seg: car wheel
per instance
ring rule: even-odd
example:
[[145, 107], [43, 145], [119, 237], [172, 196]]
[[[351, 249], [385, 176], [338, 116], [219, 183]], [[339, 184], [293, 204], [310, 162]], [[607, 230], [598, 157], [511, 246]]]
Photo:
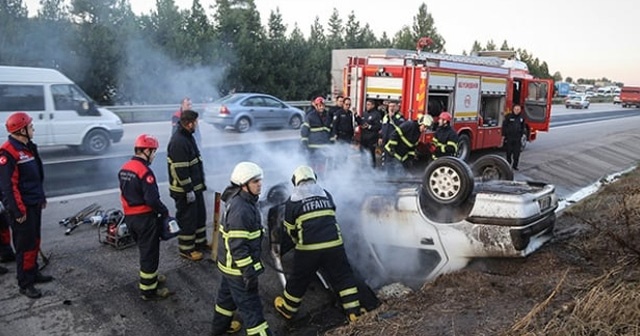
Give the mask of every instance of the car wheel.
[[428, 165], [424, 174], [422, 183], [422, 187], [430, 198], [442, 205], [457, 205], [463, 203], [471, 195], [474, 185], [473, 174], [470, 168], [464, 161], [459, 158], [453, 157], [442, 157], [437, 159]]
[[471, 142], [469, 136], [465, 134], [463, 134], [459, 136], [458, 145], [457, 157], [464, 161], [467, 161], [470, 155], [471, 149]]
[[240, 118], [236, 123], [235, 128], [238, 132], [243, 133], [248, 132], [251, 128], [251, 122], [248, 118], [244, 117], [242, 118]]
[[299, 115], [296, 115], [292, 116], [289, 122], [289, 126], [293, 129], [298, 129], [301, 127], [302, 123], [302, 119]]
[[512, 181], [514, 178], [514, 173], [509, 163], [501, 156], [493, 154], [483, 156], [474, 162], [471, 168], [475, 178], [480, 178], [483, 182], [495, 180], [507, 180]]
[[99, 155], [105, 153], [108, 148], [109, 148], [111, 143], [108, 134], [104, 130], [96, 129], [89, 132], [85, 137], [83, 141], [82, 150], [83, 153], [91, 155]]

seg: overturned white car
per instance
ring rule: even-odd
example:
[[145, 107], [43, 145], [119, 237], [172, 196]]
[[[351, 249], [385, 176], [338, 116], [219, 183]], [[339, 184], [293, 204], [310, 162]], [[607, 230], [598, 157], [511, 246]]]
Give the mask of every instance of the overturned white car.
[[[364, 194], [352, 193], [350, 197], [335, 196], [338, 203], [337, 212], [351, 264], [370, 286], [375, 287], [399, 280], [409, 284], [418, 285], [441, 274], [461, 269], [472, 259], [492, 257], [523, 257], [534, 251], [551, 238], [556, 218], [555, 213], [558, 203], [554, 186], [542, 183], [513, 181], [513, 173], [504, 159], [494, 154], [477, 160], [471, 168], [458, 158], [440, 158], [427, 166], [422, 180], [384, 181], [369, 189]], [[270, 208], [269, 225], [272, 250], [286, 251], [289, 245], [282, 230], [282, 205]], [[283, 184], [271, 188], [267, 194], [271, 204], [280, 203], [287, 193]], [[332, 193], [332, 186], [319, 181]]]

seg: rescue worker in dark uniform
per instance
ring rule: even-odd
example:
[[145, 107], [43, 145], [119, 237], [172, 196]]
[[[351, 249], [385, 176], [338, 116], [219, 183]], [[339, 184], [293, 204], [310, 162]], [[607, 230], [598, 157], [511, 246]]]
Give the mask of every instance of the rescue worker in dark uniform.
[[34, 284], [52, 281], [53, 277], [40, 273], [37, 258], [39, 254], [41, 239], [41, 225], [42, 209], [46, 207], [46, 200], [43, 183], [44, 179], [43, 164], [38, 152], [37, 145], [31, 141], [35, 130], [32, 123], [32, 119], [26, 112], [15, 112], [6, 119], [6, 129], [9, 134], [8, 139], [0, 148], [0, 189], [4, 198], [3, 203], [7, 210], [13, 235], [13, 242], [16, 252], [16, 259], [17, 277], [20, 293], [30, 298], [36, 299], [42, 296], [41, 292], [35, 288]]
[[361, 128], [361, 137], [360, 141], [361, 149], [367, 150], [371, 156], [372, 162], [372, 167], [376, 168], [376, 146], [378, 145], [378, 141], [382, 125], [381, 122], [382, 118], [382, 114], [379, 109], [377, 109], [373, 100], [367, 100], [366, 105], [366, 110], [361, 117], [356, 118], [357, 123]]
[[503, 143], [505, 147], [507, 160], [514, 170], [518, 170], [519, 159], [522, 146], [522, 138], [526, 131], [526, 127], [524, 119], [521, 114], [521, 105], [514, 105], [512, 112], [506, 115], [502, 125], [502, 129]]
[[314, 109], [306, 114], [304, 123], [301, 128], [301, 142], [303, 149], [307, 150], [309, 164], [319, 170], [324, 172], [326, 168], [328, 152], [328, 147], [335, 142], [335, 135], [332, 126], [333, 122], [332, 118], [326, 109], [325, 111], [324, 98], [318, 97], [314, 99]]
[[308, 286], [319, 270], [326, 272], [333, 288], [339, 294], [343, 310], [350, 321], [355, 321], [362, 311], [359, 299], [359, 294], [355, 279], [344, 248], [341, 232], [335, 216], [336, 207], [331, 194], [317, 184], [317, 177], [311, 167], [305, 166], [300, 166], [293, 172], [292, 181], [294, 188], [291, 195], [285, 204], [284, 227], [295, 244], [293, 265], [293, 269], [288, 278], [283, 295], [275, 298], [274, 305], [276, 310], [287, 320], [291, 320], [298, 310]]
[[168, 146], [167, 152], [169, 183], [170, 196], [175, 200], [176, 218], [180, 227], [180, 233], [178, 237], [178, 244], [180, 256], [192, 261], [200, 261], [203, 257], [203, 252], [208, 249], [206, 237], [206, 211], [203, 193], [206, 189], [203, 164], [201, 155], [193, 135], [197, 127], [198, 112], [187, 110], [182, 112], [178, 129], [172, 136]]
[[257, 335], [263, 336], [271, 335], [269, 327], [263, 315], [263, 309], [259, 293], [259, 286], [258, 277], [265, 271], [261, 262], [261, 249], [263, 230], [260, 211], [257, 205], [262, 186], [263, 171], [257, 164], [250, 162], [240, 162], [235, 166], [230, 178], [231, 185], [226, 188], [221, 197], [225, 204], [225, 212], [220, 230], [217, 265], [222, 274], [215, 305], [212, 327], [212, 335], [222, 335], [239, 331], [242, 325], [233, 319], [234, 310], [238, 310], [243, 320], [246, 330], [246, 336]]
[[[381, 123], [381, 131], [380, 138], [378, 142], [378, 146], [383, 147], [386, 145], [390, 138], [392, 133], [397, 131], [399, 126], [406, 121], [400, 112], [399, 113], [398, 107], [398, 103], [395, 101], [389, 101], [387, 108], [387, 112], [383, 117]], [[382, 165], [385, 166], [390, 159], [387, 151], [383, 151], [382, 158]]]
[[354, 134], [354, 123], [353, 114], [351, 110], [351, 98], [344, 98], [343, 102], [342, 107], [335, 110], [333, 114], [333, 125], [334, 133], [336, 136], [336, 140], [340, 143], [346, 144], [348, 145], [352, 143]]
[[159, 282], [164, 282], [165, 278], [158, 275], [158, 270], [160, 246], [160, 232], [163, 228], [158, 225], [158, 217], [163, 218], [169, 216], [169, 211], [160, 199], [157, 183], [154, 173], [149, 167], [155, 158], [159, 142], [154, 136], [143, 134], [137, 137], [134, 146], [134, 156], [122, 166], [118, 174], [122, 205], [128, 230], [138, 246], [140, 267], [139, 276], [139, 289], [143, 300], [160, 300], [168, 297], [172, 293], [166, 288], [158, 288]]
[[443, 112], [439, 114], [438, 126], [433, 137], [432, 144], [434, 148], [432, 156], [434, 160], [440, 157], [447, 156], [456, 156], [458, 149], [458, 135], [451, 125], [452, 115], [448, 112]]
[[390, 158], [387, 169], [388, 175], [396, 176], [400, 175], [401, 170], [400, 165], [406, 169], [411, 169], [413, 160], [417, 156], [415, 151], [421, 136], [432, 123], [434, 119], [429, 115], [424, 115], [419, 117], [417, 121], [409, 120], [402, 123], [391, 135], [384, 148], [386, 153]]
[[[10, 262], [15, 261], [15, 254], [12, 247], [11, 242], [10, 217], [9, 218], [4, 205], [0, 203], [0, 258], [0, 263], [6, 263]], [[4, 274], [8, 272], [7, 268], [0, 266], [0, 274]], [[0, 202], [1, 202], [3, 198], [0, 191]]]

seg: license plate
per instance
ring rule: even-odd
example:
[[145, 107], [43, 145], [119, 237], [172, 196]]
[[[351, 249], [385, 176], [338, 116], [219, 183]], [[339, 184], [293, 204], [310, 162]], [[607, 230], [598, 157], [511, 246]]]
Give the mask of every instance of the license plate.
[[537, 200], [541, 211], [544, 211], [548, 209], [551, 205], [551, 197], [549, 196]]

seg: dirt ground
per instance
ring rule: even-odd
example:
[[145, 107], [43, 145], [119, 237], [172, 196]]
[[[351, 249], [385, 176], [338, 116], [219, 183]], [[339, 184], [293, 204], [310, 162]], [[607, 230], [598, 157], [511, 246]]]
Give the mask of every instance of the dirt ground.
[[525, 259], [502, 259], [475, 261], [462, 271], [442, 276], [403, 298], [386, 300], [379, 308], [368, 313], [357, 322], [328, 331], [324, 335], [590, 335], [640, 335], [640, 288], [638, 263], [640, 254], [640, 173], [636, 170], [603, 187], [601, 191], [565, 211], [556, 224], [555, 239]]

